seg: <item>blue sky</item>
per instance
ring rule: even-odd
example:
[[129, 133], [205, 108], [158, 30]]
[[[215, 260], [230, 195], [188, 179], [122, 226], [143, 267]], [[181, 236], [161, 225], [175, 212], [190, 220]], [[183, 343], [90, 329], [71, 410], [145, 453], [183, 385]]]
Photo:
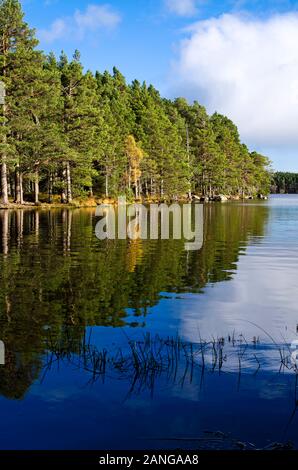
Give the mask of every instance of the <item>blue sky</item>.
[[217, 110], [226, 114], [238, 124], [242, 138], [249, 146], [265, 153], [273, 160], [275, 168], [298, 171], [298, 51], [298, 1], [284, 0], [121, 0], [22, 0], [27, 20], [37, 31], [41, 47], [47, 52], [52, 50], [58, 54], [62, 49], [70, 56], [76, 48], [80, 50], [84, 66], [93, 70], [111, 69], [115, 64], [130, 81], [135, 78], [152, 83], [167, 97], [182, 95], [191, 100], [196, 99], [206, 106], [210, 113]]

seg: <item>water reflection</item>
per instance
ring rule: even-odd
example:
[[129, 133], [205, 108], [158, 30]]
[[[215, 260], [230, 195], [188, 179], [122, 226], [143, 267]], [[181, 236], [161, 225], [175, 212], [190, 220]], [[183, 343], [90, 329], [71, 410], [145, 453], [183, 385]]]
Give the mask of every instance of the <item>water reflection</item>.
[[[201, 250], [192, 252], [184, 251], [184, 240], [118, 240], [99, 241], [95, 236], [96, 217], [94, 209], [0, 211], [0, 338], [6, 345], [6, 366], [0, 368], [0, 409], [7, 426], [7, 434], [1, 437], [3, 448], [18, 448], [19, 440], [13, 435], [12, 420], [6, 414], [7, 398], [19, 399], [29, 416], [18, 418], [19, 407], [11, 405], [7, 408], [21, 427], [31, 423], [35, 431], [22, 444], [23, 448], [43, 446], [45, 441], [39, 434], [42, 423], [31, 415], [41, 408], [49, 430], [46, 436], [51, 448], [97, 448], [144, 447], [144, 442], [136, 443], [136, 435], [154, 435], [156, 431], [148, 420], [155, 419], [166, 437], [194, 435], [206, 428], [227, 430], [231, 421], [235, 423], [235, 431], [241, 435], [241, 419], [249, 420], [249, 411], [243, 407], [243, 400], [248, 400], [268, 423], [257, 433], [252, 422], [245, 426], [245, 437], [254, 441], [267, 435], [271, 440], [293, 411], [296, 393], [295, 373], [280, 375], [278, 353], [264, 332], [248, 322], [259, 324], [282, 344], [296, 336], [297, 259], [296, 238], [298, 219], [298, 203], [281, 204], [278, 198], [267, 204], [249, 204], [206, 205], [204, 212], [204, 242]], [[129, 339], [136, 342], [147, 330], [163, 338], [179, 336], [188, 344], [229, 335], [244, 333], [251, 354], [241, 358], [227, 350], [228, 363], [223, 357], [212, 370], [212, 351], [206, 360], [209, 364], [208, 373], [202, 375], [202, 362], [196, 365], [180, 351], [184, 365], [171, 369], [171, 382], [166, 372], [149, 381], [151, 397], [154, 384], [154, 404], [141, 384], [141, 392], [123, 404], [135, 377], [105, 375], [104, 387], [97, 381], [90, 386], [90, 364], [80, 353], [80, 346], [92, 329], [92, 347], [101, 353], [105, 351], [125, 354]], [[72, 428], [75, 419], [82, 425], [91, 424], [85, 440], [71, 432], [68, 439], [63, 430]], [[114, 416], [106, 429], [94, 422], [94, 409], [89, 408], [91, 404], [102, 413], [100, 420]], [[259, 335], [262, 339], [256, 354], [252, 339]], [[133, 429], [123, 438], [123, 430], [129, 422]], [[273, 405], [284, 414], [271, 416]], [[146, 440], [148, 447], [161, 446], [161, 434], [159, 444]], [[61, 431], [54, 428], [53, 419], [59, 420]], [[228, 418], [224, 411], [226, 399], [230, 407]], [[173, 409], [177, 410], [180, 419], [174, 420]], [[77, 411], [80, 407], [85, 410], [81, 416]], [[258, 371], [258, 361], [263, 364]], [[57, 432], [63, 442], [58, 442]], [[60, 352], [57, 359], [57, 344]], [[220, 398], [216, 391], [221, 390]]]
[[14, 349], [22, 353], [26, 350], [40, 352], [44, 350], [44, 327], [50, 326], [53, 335], [60, 336], [65, 326], [72, 325], [82, 334], [86, 325], [122, 327], [128, 325], [134, 327], [145, 327], [151, 307], [158, 305], [162, 292], [201, 292], [207, 284], [230, 280], [235, 272], [240, 253], [244, 254], [251, 237], [263, 237], [268, 217], [268, 207], [260, 207], [235, 205], [234, 207], [207, 206], [204, 215], [204, 247], [198, 252], [184, 252], [184, 240], [154, 241], [128, 240], [99, 242], [94, 235], [95, 220], [95, 210], [59, 210], [43, 211], [33, 210], [1, 211], [2, 253], [0, 257], [0, 276], [1, 288], [0, 299], [1, 327], [0, 332], [2, 340], [9, 344], [14, 344]]

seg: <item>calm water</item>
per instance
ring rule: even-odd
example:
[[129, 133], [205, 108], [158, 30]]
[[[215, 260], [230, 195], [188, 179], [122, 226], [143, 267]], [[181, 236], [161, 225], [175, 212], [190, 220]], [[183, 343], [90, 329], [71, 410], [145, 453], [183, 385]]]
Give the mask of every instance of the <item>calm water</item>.
[[0, 448], [6, 449], [105, 449], [235, 447], [235, 441], [249, 442], [261, 448], [273, 442], [292, 442], [298, 448], [296, 377], [288, 346], [297, 336], [298, 312], [298, 196], [274, 196], [267, 202], [212, 204], [204, 207], [204, 245], [199, 252], [185, 252], [183, 241], [99, 241], [95, 236], [95, 210], [0, 211], [0, 339], [5, 343], [5, 365], [0, 366]]

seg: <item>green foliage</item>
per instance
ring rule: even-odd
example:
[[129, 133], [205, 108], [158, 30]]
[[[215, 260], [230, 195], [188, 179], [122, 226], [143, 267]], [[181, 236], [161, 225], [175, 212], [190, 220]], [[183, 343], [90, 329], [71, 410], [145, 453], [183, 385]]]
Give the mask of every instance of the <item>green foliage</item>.
[[134, 191], [135, 196], [162, 199], [174, 199], [194, 193], [211, 195], [222, 193], [240, 195], [269, 192], [271, 178], [268, 159], [255, 152], [251, 153], [241, 142], [237, 128], [231, 120], [217, 113], [209, 117], [204, 107], [196, 102], [189, 104], [183, 97], [173, 101], [163, 99], [152, 85], [141, 84], [136, 80], [129, 85], [118, 69], [114, 68], [112, 74], [96, 72], [95, 77], [90, 71], [84, 72], [79, 52], [75, 51], [71, 60], [62, 52], [58, 61], [52, 53], [47, 57], [36, 49], [38, 42], [33, 31], [24, 21], [20, 2], [16, 0], [1, 0], [0, 5], [0, 79], [6, 84], [6, 104], [1, 107], [0, 152], [2, 167], [2, 195], [9, 187], [16, 200], [21, 201], [23, 191], [38, 202], [39, 186], [43, 192], [48, 192], [50, 201], [54, 193], [59, 193], [63, 202], [71, 202], [73, 197], [95, 193], [99, 196], [114, 197]]
[[284, 172], [275, 172], [272, 176], [272, 188], [273, 192], [280, 193], [287, 193], [294, 194], [298, 193], [298, 173]]

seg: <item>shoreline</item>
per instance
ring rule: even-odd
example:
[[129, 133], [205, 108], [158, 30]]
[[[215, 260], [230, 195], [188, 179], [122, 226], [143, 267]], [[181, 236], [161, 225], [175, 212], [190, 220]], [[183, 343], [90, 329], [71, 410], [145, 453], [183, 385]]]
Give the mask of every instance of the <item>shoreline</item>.
[[[51, 203], [41, 202], [37, 204], [32, 202], [24, 202], [23, 204], [11, 202], [7, 204], [0, 203], [0, 210], [11, 210], [26, 209], [30, 210], [35, 209], [39, 209], [43, 210], [47, 209], [65, 209], [63, 208], [71, 209], [94, 208], [98, 207], [101, 204], [110, 204], [116, 206], [118, 205], [118, 199], [110, 198], [111, 199], [101, 198], [96, 199], [92, 198], [85, 201], [77, 201], [75, 200], [71, 203], [65, 203], [55, 202]], [[247, 196], [243, 197], [234, 196], [218, 195], [211, 198], [204, 196], [200, 196], [194, 195], [191, 201], [186, 198], [181, 198], [176, 200], [154, 199], [127, 201], [127, 204], [132, 204], [136, 203], [143, 204], [158, 204], [167, 203], [171, 204], [176, 203], [202, 203], [202, 204], [231, 202], [255, 200], [261, 201], [262, 200], [267, 200], [272, 194], [258, 197]]]
[[36, 210], [41, 209], [39, 210], [52, 209], [61, 209], [65, 208], [70, 209], [91, 208], [96, 208], [97, 204], [89, 205], [91, 204], [82, 204], [76, 205], [70, 204], [66, 204], [52, 203], [54, 204], [44, 203], [39, 204], [37, 205], [32, 203], [19, 204], [11, 203], [7, 205], [0, 204], [0, 210], [11, 210], [26, 209], [31, 210], [35, 209]]

